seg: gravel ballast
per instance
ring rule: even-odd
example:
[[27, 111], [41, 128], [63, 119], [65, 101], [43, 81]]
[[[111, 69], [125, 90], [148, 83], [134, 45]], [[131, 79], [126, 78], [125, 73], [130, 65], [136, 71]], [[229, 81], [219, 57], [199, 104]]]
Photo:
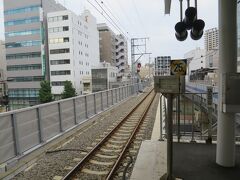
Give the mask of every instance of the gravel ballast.
[[[85, 152], [89, 151], [90, 147], [97, 143], [96, 139], [101, 140], [103, 133], [110, 129], [109, 127], [118, 121], [127, 114], [130, 110], [146, 93], [140, 94], [142, 95], [132, 97], [123, 103], [122, 103], [108, 111], [102, 113], [95, 117], [94, 118], [95, 123], [74, 135], [69, 141], [67, 144], [65, 141], [64, 145], [59, 144], [59, 146], [56, 150], [56, 148], [49, 149], [49, 153], [42, 154], [36, 162], [30, 167], [18, 174], [12, 179], [45, 179], [53, 179], [59, 176], [65, 176], [68, 172], [70, 168], [75, 166], [80, 159], [84, 157]], [[146, 129], [147, 135], [145, 135], [145, 139], [151, 137], [150, 133], [154, 122], [155, 116], [148, 124]], [[150, 114], [155, 115], [156, 108], [154, 107], [155, 101], [150, 110]]]

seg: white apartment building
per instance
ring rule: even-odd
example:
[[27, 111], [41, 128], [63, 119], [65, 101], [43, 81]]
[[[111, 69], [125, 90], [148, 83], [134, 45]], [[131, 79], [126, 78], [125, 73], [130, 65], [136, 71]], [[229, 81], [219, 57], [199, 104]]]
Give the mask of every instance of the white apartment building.
[[116, 65], [118, 69], [118, 77], [123, 77], [124, 75], [127, 76], [128, 70], [128, 51], [127, 40], [125, 38], [121, 33], [120, 35], [116, 35], [115, 39], [116, 45]]
[[216, 28], [211, 28], [213, 29], [209, 29], [204, 32], [204, 40], [206, 52], [207, 51], [213, 50], [218, 48], [219, 44], [219, 30]]
[[[59, 95], [63, 92], [64, 86], [64, 81], [68, 80], [72, 82], [73, 85], [76, 89], [78, 95], [84, 94], [84, 85], [91, 88], [91, 68], [98, 65], [100, 61], [99, 48], [99, 36], [97, 28], [96, 20], [87, 9], [82, 15], [78, 16], [69, 10], [65, 10], [63, 11], [53, 12], [48, 14], [48, 30], [49, 52], [49, 58], [50, 80], [52, 87], [52, 93], [55, 95]], [[91, 91], [88, 87], [87, 90]]]
[[184, 54], [184, 58], [186, 58], [188, 63], [188, 69], [190, 73], [193, 70], [201, 69], [202, 68], [206, 68], [207, 64], [206, 66], [206, 60], [205, 55], [206, 57], [206, 50], [204, 49], [199, 48], [201, 47], [197, 47], [197, 48], [188, 52]]
[[165, 76], [170, 75], [170, 66], [171, 56], [159, 56], [155, 58], [155, 62], [154, 73], [155, 76]]
[[200, 69], [206, 68], [207, 64], [206, 66], [206, 50], [204, 49], [199, 48], [201, 47], [197, 47], [197, 48], [188, 52], [184, 54], [184, 58], [188, 59], [187, 60], [187, 76], [188, 76], [187, 80], [189, 80], [189, 77], [191, 73], [191, 71], [195, 70]]

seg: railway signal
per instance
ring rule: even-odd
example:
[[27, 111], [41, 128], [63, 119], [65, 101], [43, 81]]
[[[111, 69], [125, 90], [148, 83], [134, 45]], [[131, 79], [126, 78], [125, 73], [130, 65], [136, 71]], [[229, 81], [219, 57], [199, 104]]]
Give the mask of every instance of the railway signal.
[[182, 13], [182, 0], [180, 0], [180, 22], [178, 22], [175, 26], [175, 35], [177, 40], [179, 41], [183, 41], [187, 39], [188, 34], [187, 30], [191, 30], [191, 38], [194, 40], [198, 40], [202, 37], [204, 28], [205, 26], [205, 22], [202, 20], [197, 18], [197, 0], [195, 0], [195, 7], [190, 7], [190, 0], [187, 0], [188, 6], [188, 7], [185, 11], [185, 17], [183, 20]]
[[138, 63], [137, 66], [137, 73], [139, 73], [141, 68], [141, 63]]

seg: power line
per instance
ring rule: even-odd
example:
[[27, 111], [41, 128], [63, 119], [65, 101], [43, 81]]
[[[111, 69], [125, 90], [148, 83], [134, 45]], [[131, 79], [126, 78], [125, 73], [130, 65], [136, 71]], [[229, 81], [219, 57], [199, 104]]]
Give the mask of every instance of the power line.
[[126, 30], [122, 24], [119, 19], [119, 17], [116, 17], [112, 12], [108, 6], [106, 4], [106, 2], [105, 4], [102, 0], [101, 2], [103, 5], [108, 11], [112, 16], [119, 24], [129, 35], [130, 36], [131, 36], [129, 32], [127, 31]]
[[132, 0], [134, 8], [140, 23], [140, 26], [142, 26], [142, 30], [143, 29], [146, 36], [147, 36], [147, 34], [144, 26], [140, 17], [140, 15], [135, 2], [136, 1]]
[[121, 10], [121, 14], [124, 14], [126, 18], [126, 19], [130, 26], [134, 28], [135, 32], [138, 32], [138, 28], [136, 28], [136, 26], [132, 23], [131, 19], [128, 15], [120, 2], [121, 1], [116, 0], [116, 1], [118, 4]]
[[101, 11], [100, 13], [100, 10], [93, 4], [88, 0], [87, 0], [90, 5], [94, 7], [97, 11], [98, 12], [108, 21], [111, 25], [117, 29], [113, 23], [105, 16], [104, 15]]
[[[113, 26], [114, 24], [114, 27], [128, 39], [128, 37], [122, 30], [115, 22], [105, 10], [97, 0], [94, 1], [98, 4], [98, 5], [108, 17], [112, 22], [111, 23]], [[95, 6], [91, 3], [89, 2], [91, 1], [87, 0], [88, 2], [96, 8], [96, 6]], [[99, 13], [101, 14], [106, 18], [103, 14], [104, 13]], [[110, 22], [109, 19], [108, 21]]]

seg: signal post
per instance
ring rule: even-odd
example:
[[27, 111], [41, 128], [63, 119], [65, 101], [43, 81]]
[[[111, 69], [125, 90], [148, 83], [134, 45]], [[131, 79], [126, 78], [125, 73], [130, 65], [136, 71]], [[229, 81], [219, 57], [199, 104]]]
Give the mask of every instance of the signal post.
[[[186, 74], [186, 64], [185, 60], [172, 60], [171, 64], [171, 76], [155, 76], [154, 79], [154, 84], [155, 92], [160, 92], [164, 96], [167, 98], [167, 122], [166, 120], [167, 132], [167, 172], [159, 179], [164, 180], [174, 180], [175, 178], [173, 175], [172, 167], [173, 163], [173, 121], [172, 117], [173, 109], [173, 98], [177, 96], [181, 97], [180, 96], [180, 93], [183, 93], [185, 90], [185, 76], [181, 76]], [[179, 120], [179, 128], [180, 126], [180, 119]], [[178, 110], [180, 113], [180, 106]], [[179, 136], [180, 134], [180, 128], [179, 130]], [[179, 118], [180, 118], [180, 114], [179, 113]], [[178, 104], [180, 105], [180, 101]]]

